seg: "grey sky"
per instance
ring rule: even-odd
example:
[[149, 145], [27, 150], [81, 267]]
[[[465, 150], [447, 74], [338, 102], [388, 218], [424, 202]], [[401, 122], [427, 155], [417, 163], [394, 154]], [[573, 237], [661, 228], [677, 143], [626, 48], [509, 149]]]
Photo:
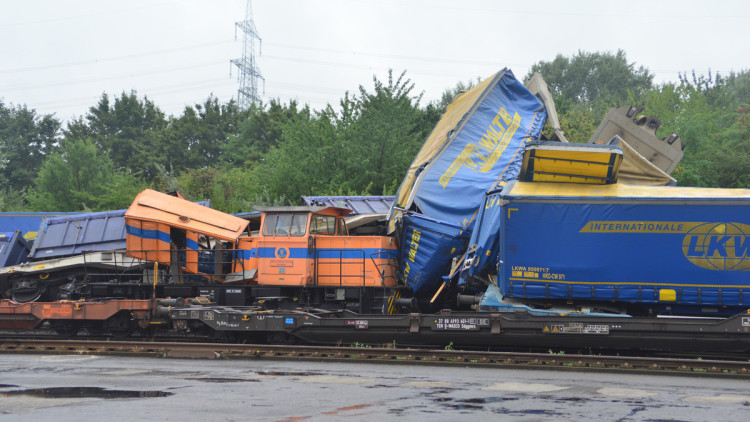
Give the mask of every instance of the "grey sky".
[[[676, 81], [678, 72], [737, 71], [750, 68], [750, 45], [745, 28], [750, 17], [750, 2], [743, 0], [612, 1], [592, 0], [564, 1], [414, 0], [252, 0], [255, 24], [263, 41], [258, 63], [266, 80], [264, 100], [279, 98], [284, 102], [294, 98], [319, 110], [328, 103], [336, 104], [346, 90], [355, 92], [360, 84], [371, 88], [373, 74], [384, 80], [390, 67], [397, 74], [404, 70], [427, 102], [439, 98], [443, 91], [459, 82], [485, 77], [507, 65], [520, 79], [534, 62], [553, 59], [556, 54], [572, 55], [579, 51], [626, 51], [629, 61], [648, 67], [656, 76], [656, 82]], [[237, 95], [237, 74], [228, 61], [242, 56], [241, 32], [235, 42], [234, 22], [244, 20], [245, 0], [3, 0], [0, 4], [0, 100], [7, 104], [25, 104], [43, 114], [56, 114], [62, 121], [87, 112], [104, 92], [115, 95], [133, 90], [155, 102], [166, 114], [179, 115], [185, 106], [201, 102], [212, 93], [224, 102]]]

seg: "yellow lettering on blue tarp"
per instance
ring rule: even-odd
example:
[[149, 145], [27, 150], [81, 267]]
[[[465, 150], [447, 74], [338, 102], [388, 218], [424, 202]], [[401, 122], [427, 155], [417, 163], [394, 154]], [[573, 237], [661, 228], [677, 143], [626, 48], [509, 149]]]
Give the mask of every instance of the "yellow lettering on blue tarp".
[[[411, 239], [408, 245], [409, 246], [408, 257], [408, 261], [414, 262], [416, 257], [417, 250], [419, 245], [419, 241], [421, 237], [421, 232], [415, 229], [412, 233]], [[410, 266], [407, 261], [404, 266], [404, 279], [408, 279], [408, 277], [410, 270]]]
[[498, 112], [477, 144], [468, 143], [441, 177], [438, 182], [445, 188], [455, 174], [464, 166], [474, 171], [484, 173], [492, 169], [507, 147], [516, 131], [520, 127], [521, 117], [516, 111], [512, 117], [504, 107], [500, 107]]
[[485, 209], [489, 209], [495, 206], [500, 204], [500, 201], [498, 197], [496, 196], [495, 196], [488, 202], [486, 202]]
[[698, 222], [680, 222], [658, 221], [590, 221], [579, 231], [582, 233], [686, 233], [695, 227], [706, 223]]

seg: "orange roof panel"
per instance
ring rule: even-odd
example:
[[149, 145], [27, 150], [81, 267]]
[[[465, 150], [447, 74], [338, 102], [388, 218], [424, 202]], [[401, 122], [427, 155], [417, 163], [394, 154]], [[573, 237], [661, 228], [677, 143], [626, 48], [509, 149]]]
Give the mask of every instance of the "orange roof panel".
[[133, 219], [163, 223], [175, 227], [196, 232], [222, 240], [234, 241], [244, 232], [249, 222], [243, 219], [176, 197], [152, 190], [146, 189], [137, 195], [135, 199], [125, 214], [126, 219]]

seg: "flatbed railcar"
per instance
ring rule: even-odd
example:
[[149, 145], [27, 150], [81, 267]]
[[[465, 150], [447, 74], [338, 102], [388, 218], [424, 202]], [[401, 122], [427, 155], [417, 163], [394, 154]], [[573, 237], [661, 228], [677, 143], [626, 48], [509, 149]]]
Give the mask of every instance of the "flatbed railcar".
[[80, 332], [101, 335], [124, 336], [136, 331], [150, 335], [167, 331], [201, 338], [260, 343], [339, 345], [362, 344], [388, 346], [479, 348], [486, 350], [585, 351], [595, 353], [599, 350], [641, 352], [719, 353], [746, 356], [750, 353], [750, 314], [741, 314], [726, 318], [705, 318], [675, 317], [669, 318], [563, 315], [543, 314], [527, 309], [508, 309], [497, 311], [445, 311], [433, 314], [415, 313], [396, 315], [361, 314], [347, 310], [297, 309], [266, 310], [255, 307], [220, 306], [199, 300], [167, 299], [155, 300], [114, 300], [79, 302], [34, 302], [21, 304], [0, 299], [0, 330], [41, 328], [48, 325], [66, 337]]

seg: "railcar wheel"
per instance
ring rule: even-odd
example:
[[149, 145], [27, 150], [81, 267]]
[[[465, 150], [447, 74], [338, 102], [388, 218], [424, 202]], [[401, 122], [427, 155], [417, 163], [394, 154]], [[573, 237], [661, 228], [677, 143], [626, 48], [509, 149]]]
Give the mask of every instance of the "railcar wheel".
[[276, 332], [267, 334], [267, 344], [286, 345], [291, 345], [296, 343], [295, 338], [289, 334], [284, 332]]
[[51, 322], [51, 327], [58, 335], [62, 337], [67, 338], [75, 336], [78, 332], [80, 328], [79, 324], [75, 321], [60, 320]]
[[33, 302], [37, 300], [42, 296], [43, 290], [41, 284], [38, 280], [24, 278], [13, 281], [11, 287], [11, 299], [16, 302], [21, 303]]
[[106, 329], [113, 337], [120, 338], [128, 337], [135, 329], [135, 325], [128, 313], [120, 313], [111, 317], [105, 321], [105, 325]]

